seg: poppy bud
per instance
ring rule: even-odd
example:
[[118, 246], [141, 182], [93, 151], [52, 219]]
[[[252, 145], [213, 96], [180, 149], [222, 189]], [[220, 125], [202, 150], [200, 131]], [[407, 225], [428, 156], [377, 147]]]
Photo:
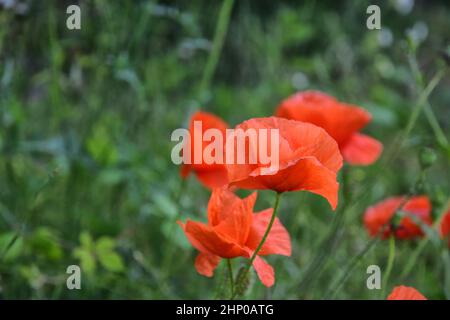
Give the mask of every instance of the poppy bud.
[[239, 270], [237, 277], [237, 281], [236, 290], [237, 295], [240, 296], [244, 295], [248, 289], [250, 285], [250, 273], [246, 272], [246, 268], [244, 267], [243, 267]]
[[424, 147], [426, 148], [422, 148], [419, 154], [419, 161], [422, 168], [424, 170], [432, 166], [434, 162], [435, 162], [437, 157], [435, 152], [433, 149]]

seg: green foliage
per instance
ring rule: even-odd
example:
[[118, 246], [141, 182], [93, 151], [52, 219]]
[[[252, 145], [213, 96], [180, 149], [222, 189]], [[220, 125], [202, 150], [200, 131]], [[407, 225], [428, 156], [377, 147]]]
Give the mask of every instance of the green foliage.
[[0, 235], [0, 249], [2, 260], [5, 263], [14, 261], [15, 259], [19, 257], [23, 250], [24, 245], [22, 237], [18, 236], [16, 232], [8, 232]]
[[[410, 14], [399, 14], [394, 0], [381, 3], [382, 31], [370, 31], [365, 28], [367, 1], [234, 1], [223, 45], [209, 81], [199, 93], [211, 50], [222, 1], [177, 1], [167, 5], [157, 1], [95, 1], [82, 1], [82, 30], [66, 30], [66, 1], [23, 1], [29, 8], [24, 14], [5, 8], [0, 9], [0, 298], [70, 299], [133, 298], [213, 298], [219, 283], [225, 286], [220, 297], [227, 297], [227, 278], [220, 265], [213, 279], [199, 276], [194, 267], [195, 252], [174, 220], [192, 219], [206, 221], [206, 208], [210, 193], [191, 176], [181, 193], [179, 169], [170, 160], [172, 130], [187, 126], [190, 114], [199, 109], [216, 113], [232, 126], [252, 117], [271, 116], [280, 100], [299, 90], [321, 90], [368, 110], [374, 118], [363, 131], [384, 143], [383, 158], [371, 166], [347, 168], [351, 203], [333, 213], [320, 197], [300, 192], [285, 194], [279, 218], [288, 228], [292, 239], [292, 257], [267, 256], [276, 271], [276, 286], [268, 291], [257, 280], [247, 279], [236, 289], [245, 294], [243, 298], [322, 299], [341, 278], [335, 298], [378, 299], [380, 292], [365, 287], [367, 265], [385, 265], [389, 248], [386, 241], [376, 242], [357, 262], [353, 261], [369, 241], [361, 217], [368, 206], [388, 196], [425, 192], [433, 199], [433, 214], [437, 219], [448, 206], [450, 190], [450, 98], [448, 73], [450, 10], [446, 1], [416, 2]], [[398, 283], [417, 287], [426, 297], [440, 299], [450, 296], [443, 288], [450, 278], [448, 250], [437, 251], [433, 241], [396, 242], [396, 257], [389, 280], [389, 289]], [[429, 82], [441, 71], [443, 75], [427, 98], [400, 147], [398, 140], [409, 124], [412, 114]], [[83, 290], [65, 290], [66, 267], [73, 264], [81, 265]], [[272, 206], [270, 193], [259, 191], [257, 210]], [[424, 22], [428, 31], [425, 38], [417, 37], [417, 22]], [[434, 150], [420, 152], [424, 146]]]
[[80, 235], [80, 246], [75, 248], [73, 251], [73, 256], [79, 260], [83, 271], [84, 271], [88, 274], [94, 274], [98, 263], [108, 271], [115, 272], [122, 272], [125, 267], [121, 256], [115, 251], [116, 243], [114, 239], [104, 236], [95, 241], [92, 238], [89, 233], [83, 231]]

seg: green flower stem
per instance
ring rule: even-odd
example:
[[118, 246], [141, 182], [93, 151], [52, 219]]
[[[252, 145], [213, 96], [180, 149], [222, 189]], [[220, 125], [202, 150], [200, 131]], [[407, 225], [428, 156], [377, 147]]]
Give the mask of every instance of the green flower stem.
[[224, 43], [225, 37], [227, 31], [234, 2], [234, 0], [224, 0], [221, 7], [216, 27], [211, 51], [207, 61], [207, 63], [203, 73], [200, 85], [200, 97], [201, 99], [207, 90], [208, 90], [217, 65], [219, 60], [221, 51]]
[[231, 259], [227, 259], [228, 275], [230, 286], [231, 297], [235, 296], [234, 295], [234, 279], [233, 272], [232, 263]]
[[384, 280], [382, 286], [382, 290], [381, 299], [385, 299], [386, 297], [386, 291], [391, 272], [392, 272], [393, 267], [395, 259], [395, 238], [392, 234], [389, 239], [389, 252], [387, 268], [384, 276]]
[[330, 259], [340, 243], [337, 242], [338, 231], [341, 230], [344, 220], [344, 216], [351, 200], [351, 193], [349, 185], [350, 180], [349, 177], [349, 171], [350, 169], [348, 165], [344, 165], [342, 169], [342, 185], [341, 183], [342, 190], [343, 202], [338, 209], [334, 218], [332, 228], [327, 236], [320, 245], [312, 261], [307, 268], [298, 286], [297, 284], [292, 285], [292, 290], [296, 292], [308, 292], [310, 287], [318, 277], [323, 268], [326, 264], [327, 258]]
[[[411, 272], [416, 264], [417, 260], [422, 253], [429, 241], [429, 237], [426, 237], [422, 239], [420, 243], [415, 250], [406, 263], [400, 276], [400, 280], [404, 280]], [[450, 207], [450, 199], [448, 199], [445, 206], [443, 206], [443, 210], [441, 212], [435, 220], [433, 224], [433, 228], [436, 229], [439, 225], [441, 221], [442, 218], [446, 212], [448, 207]]]
[[[428, 100], [426, 98], [424, 109], [425, 115], [435, 135], [437, 142], [442, 146], [447, 149], [449, 148], [450, 144], [435, 115]], [[416, 88], [421, 91], [425, 90], [424, 89], [424, 78], [418, 64], [415, 52], [411, 52], [408, 57], [408, 60], [416, 82]]]
[[406, 141], [415, 125], [420, 114], [425, 107], [429, 97], [433, 91], [439, 83], [445, 74], [445, 70], [439, 70], [434, 76], [419, 96], [416, 104], [411, 112], [410, 116], [408, 120], [407, 125], [402, 133], [401, 133], [397, 143], [394, 143], [390, 153], [386, 160], [386, 165], [390, 162], [395, 158], [396, 158]]
[[[245, 278], [249, 271], [258, 253], [261, 249], [267, 238], [275, 220], [278, 211], [281, 195], [282, 193], [277, 192], [276, 194], [275, 203], [273, 208], [273, 212], [269, 223], [265, 232], [259, 244], [251, 257], [245, 270], [242, 274], [242, 276], [236, 280], [236, 287], [240, 280]], [[236, 295], [236, 293], [232, 294], [232, 299], [234, 299]]]
[[[186, 190], [188, 181], [188, 177], [184, 178], [186, 179], [181, 179], [181, 181], [178, 190], [175, 196], [174, 201], [177, 211], [175, 216], [170, 226], [169, 235], [172, 236], [175, 234], [177, 226], [177, 222], [182, 216], [182, 203], [181, 205], [182, 196]], [[175, 242], [169, 244], [169, 248], [166, 254], [163, 259], [162, 266], [161, 264], [161, 269], [163, 273], [163, 278], [166, 279], [170, 276], [171, 270], [172, 262], [176, 252], [176, 246]]]
[[379, 237], [377, 236], [370, 240], [359, 254], [352, 259], [346, 267], [342, 275], [335, 283], [329, 291], [324, 295], [324, 299], [334, 299], [334, 298], [349, 277], [352, 273], [354, 269], [357, 265], [372, 248], [379, 243]]

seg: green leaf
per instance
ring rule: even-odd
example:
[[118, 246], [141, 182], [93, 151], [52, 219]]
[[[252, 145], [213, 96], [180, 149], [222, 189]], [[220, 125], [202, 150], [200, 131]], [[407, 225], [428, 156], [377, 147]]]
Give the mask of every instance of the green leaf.
[[80, 240], [81, 246], [89, 251], [94, 249], [94, 244], [93, 240], [91, 236], [88, 232], [85, 231], [80, 234]]
[[109, 271], [114, 272], [120, 272], [124, 270], [124, 265], [121, 256], [114, 252], [108, 251], [106, 252], [99, 252], [98, 254], [98, 258], [100, 263], [103, 267]]
[[10, 262], [14, 260], [19, 257], [23, 250], [24, 246], [23, 237], [18, 236], [16, 232], [9, 232], [0, 236], [0, 257], [2, 257], [4, 262]]
[[92, 157], [99, 163], [103, 165], [111, 165], [115, 163], [118, 159], [118, 152], [110, 136], [112, 136], [108, 130], [104, 125], [100, 123], [94, 129], [91, 137], [87, 141], [87, 148]]
[[41, 255], [46, 257], [51, 260], [58, 260], [62, 258], [63, 254], [62, 248], [57, 241], [56, 238], [50, 229], [43, 227], [36, 229], [33, 235], [30, 242], [31, 247], [33, 251]]
[[33, 264], [29, 266], [20, 266], [19, 269], [20, 274], [28, 281], [30, 285], [33, 285], [33, 282], [37, 281], [41, 276], [42, 275], [39, 269], [36, 265]]
[[113, 251], [116, 245], [115, 240], [109, 237], [108, 237], [105, 236], [98, 239], [95, 245], [95, 249], [97, 254], [103, 253], [107, 253]]
[[79, 259], [82, 271], [87, 273], [88, 274], [93, 274], [96, 268], [96, 262], [94, 257], [91, 252], [86, 250], [82, 248], [75, 248], [73, 252], [73, 256], [78, 259]]

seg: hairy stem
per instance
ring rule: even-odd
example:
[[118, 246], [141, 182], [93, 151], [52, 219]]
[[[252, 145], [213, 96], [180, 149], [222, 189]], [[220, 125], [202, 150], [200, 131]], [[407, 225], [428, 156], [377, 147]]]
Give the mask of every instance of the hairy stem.
[[391, 272], [392, 272], [393, 267], [395, 259], [395, 238], [392, 234], [389, 239], [389, 252], [387, 268], [385, 273], [384, 280], [382, 286], [382, 290], [381, 299], [384, 299], [386, 296], [386, 291]]
[[[269, 234], [274, 222], [277, 215], [278, 210], [281, 196], [282, 193], [276, 193], [275, 203], [273, 208], [273, 212], [269, 223], [265, 232], [261, 240], [253, 254], [250, 259], [246, 268], [242, 274], [241, 273], [242, 276], [236, 280], [238, 284], [241, 279], [245, 279], [255, 259], [265, 242]], [[236, 295], [236, 293], [232, 295], [232, 299], [234, 299]]]
[[234, 296], [234, 279], [233, 272], [232, 263], [231, 259], [227, 259], [228, 275], [230, 286], [231, 297], [233, 298]]

